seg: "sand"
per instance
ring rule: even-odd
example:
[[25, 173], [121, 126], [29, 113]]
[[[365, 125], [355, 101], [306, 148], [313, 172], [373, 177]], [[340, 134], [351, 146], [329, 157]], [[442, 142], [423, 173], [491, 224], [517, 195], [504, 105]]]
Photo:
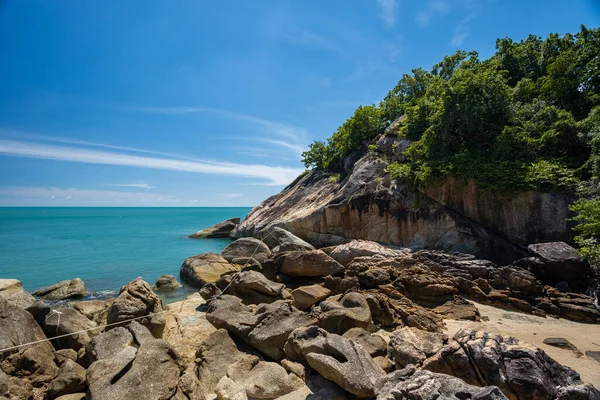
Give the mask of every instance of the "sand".
[[554, 337], [560, 337], [568, 340], [580, 350], [583, 355], [587, 351], [600, 351], [600, 325], [583, 324], [563, 319], [547, 318], [539, 317], [516, 312], [508, 311], [485, 305], [475, 303], [482, 316], [487, 316], [490, 320], [478, 322], [468, 321], [445, 320], [448, 335], [452, 336], [459, 330], [463, 328], [477, 329], [499, 334], [512, 336], [530, 343], [542, 349], [551, 357], [560, 363], [570, 367], [579, 373], [584, 382], [593, 384], [596, 388], [600, 388], [600, 364], [584, 355], [579, 357], [572, 351], [543, 344], [544, 339]]

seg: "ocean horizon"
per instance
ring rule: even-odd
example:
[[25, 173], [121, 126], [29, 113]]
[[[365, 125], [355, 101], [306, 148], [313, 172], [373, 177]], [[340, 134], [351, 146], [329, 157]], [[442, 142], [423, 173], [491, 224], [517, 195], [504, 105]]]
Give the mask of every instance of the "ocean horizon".
[[[186, 236], [194, 232], [230, 218], [239, 217], [243, 219], [252, 207], [71, 207], [53, 206], [11, 207], [0, 207], [0, 278], [11, 278], [20, 280], [26, 290], [33, 291], [65, 279], [82, 278], [90, 294], [87, 298], [101, 298], [115, 296], [122, 285], [140, 276], [152, 286], [162, 274], [173, 274], [179, 281], [179, 269], [186, 258], [193, 255], [209, 252], [219, 253], [230, 243], [231, 239], [191, 239]], [[185, 286], [180, 291], [160, 295], [165, 302], [175, 301], [198, 289]]]

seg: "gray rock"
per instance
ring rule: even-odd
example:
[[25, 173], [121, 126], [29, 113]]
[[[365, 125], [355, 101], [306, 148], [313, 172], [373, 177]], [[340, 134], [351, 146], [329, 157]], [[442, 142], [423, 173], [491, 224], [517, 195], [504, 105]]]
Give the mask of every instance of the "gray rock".
[[133, 336], [129, 330], [123, 327], [117, 327], [93, 338], [90, 343], [86, 347], [86, 351], [89, 355], [92, 362], [98, 360], [109, 359], [115, 357], [126, 348], [134, 345]]
[[409, 250], [385, 246], [378, 243], [366, 240], [352, 240], [351, 242], [337, 246], [329, 255], [345, 267], [356, 257], [369, 256], [377, 256], [385, 258], [391, 258], [405, 256], [411, 253]]
[[82, 297], [87, 293], [84, 282], [78, 278], [71, 280], [64, 280], [48, 287], [43, 288], [37, 291], [33, 292], [34, 296], [47, 300], [61, 300]]
[[0, 296], [6, 300], [10, 303], [18, 306], [22, 308], [26, 308], [30, 306], [35, 303], [35, 299], [32, 295], [27, 292], [23, 290], [22, 283], [15, 279], [0, 279]]
[[235, 229], [240, 222], [240, 218], [232, 218], [196, 232], [188, 237], [191, 238], [225, 238], [229, 237], [230, 233]]
[[271, 254], [269, 247], [259, 239], [251, 238], [247, 237], [247, 238], [238, 239], [228, 245], [220, 254], [227, 260], [230, 261], [236, 258], [245, 257], [253, 258], [261, 263], [267, 260]]
[[544, 344], [572, 351], [575, 355], [579, 357], [583, 356], [583, 353], [577, 349], [578, 348], [566, 339], [562, 338], [546, 338], [543, 342]]
[[86, 385], [86, 373], [85, 369], [74, 361], [70, 360], [66, 360], [61, 366], [55, 379], [49, 384], [47, 391], [47, 396], [50, 398], [54, 398], [65, 395], [80, 392], [84, 390]]
[[316, 308], [315, 313], [319, 321], [318, 325], [329, 332], [341, 334], [352, 328], [359, 327], [370, 332], [373, 328], [370, 308], [366, 299], [362, 294], [355, 292], [350, 292], [343, 296], [339, 302], [329, 301], [324, 301]]
[[229, 295], [222, 295], [208, 302], [206, 318], [212, 325], [219, 329], [225, 329], [233, 336], [243, 341], [247, 341], [249, 334], [256, 325], [271, 312], [282, 304], [282, 300], [271, 304], [255, 307], [243, 304], [242, 300], [237, 297]]
[[113, 298], [109, 300], [95, 300], [81, 301], [73, 303], [73, 307], [81, 313], [87, 318], [97, 323], [102, 325], [106, 324], [106, 320], [108, 311], [114, 300]]
[[305, 363], [307, 354], [314, 352], [321, 354], [325, 354], [325, 345], [328, 332], [315, 326], [296, 328], [288, 337], [284, 347], [285, 354], [289, 359]]
[[315, 284], [316, 285], [304, 286], [295, 289], [290, 293], [294, 301], [293, 305], [297, 308], [301, 310], [308, 310], [314, 305], [318, 303], [326, 298], [331, 294], [330, 290], [322, 286]]
[[284, 243], [284, 244], [277, 246], [272, 249], [272, 253], [274, 254], [278, 254], [286, 252], [295, 251], [297, 251], [314, 250], [314, 246], [310, 245], [305, 245], [293, 243]]
[[175, 290], [181, 287], [183, 287], [182, 286], [173, 275], [163, 275], [156, 281], [155, 286], [156, 290], [164, 291], [168, 291]]
[[[314, 246], [313, 246], [285, 229], [278, 227], [274, 227], [272, 228], [266, 228], [260, 231], [257, 235], [258, 238], [268, 245], [269, 248], [275, 253], [283, 251], [291, 251], [292, 247], [298, 250], [315, 250]], [[279, 250], [274, 251], [277, 246], [281, 246]]]
[[75, 361], [77, 361], [78, 357], [78, 353], [75, 350], [71, 349], [60, 349], [62, 350], [57, 350], [55, 353], [55, 361], [57, 365], [62, 366], [63, 363], [68, 360]]
[[404, 327], [391, 334], [390, 341], [391, 352], [398, 368], [404, 367], [410, 364], [420, 366], [427, 358], [432, 356], [438, 352], [442, 347], [448, 343], [448, 336], [444, 334], [429, 332], [415, 328]]
[[310, 251], [298, 251], [286, 253], [285, 258], [281, 267], [281, 273], [291, 276], [300, 277], [315, 277], [339, 274], [344, 271], [344, 267], [332, 258], [320, 250], [314, 250]]
[[237, 296], [242, 299], [245, 304], [253, 304], [270, 303], [281, 298], [282, 292], [285, 287], [285, 285], [268, 280], [265, 276], [258, 272], [254, 271], [242, 271], [234, 275], [230, 283], [226, 288], [225, 293]]
[[246, 389], [242, 385], [235, 382], [228, 377], [224, 375], [218, 383], [215, 389], [215, 391], [218, 400], [248, 400], [246, 393]]
[[108, 314], [107, 323], [112, 324], [121, 322], [125, 323], [132, 318], [137, 318], [147, 316], [147, 318], [138, 319], [137, 322], [148, 327], [155, 337], [161, 337], [165, 322], [165, 318], [162, 314], [163, 310], [162, 303], [158, 296], [153, 291], [149, 284], [139, 278], [130, 282], [121, 288], [119, 296], [114, 302], [111, 307]]
[[570, 287], [581, 289], [593, 272], [589, 264], [580, 257], [576, 249], [563, 242], [551, 242], [549, 243], [540, 243], [527, 246], [530, 253], [539, 259], [541, 263], [538, 270], [533, 272], [541, 276], [541, 280], [555, 284], [562, 281], [566, 281]]
[[[76, 351], [82, 348], [96, 335], [100, 333], [99, 330], [94, 330], [98, 325], [94, 322], [90, 320], [74, 308], [62, 308], [51, 311], [44, 321], [43, 329], [48, 337], [66, 335], [70, 335], [54, 340], [55, 346], [60, 349], [70, 348]], [[86, 331], [79, 333], [74, 332]]]
[[351, 340], [356, 343], [361, 345], [369, 354], [371, 357], [375, 358], [380, 356], [385, 357], [388, 352], [388, 347], [386, 341], [380, 336], [368, 332], [361, 328], [356, 327], [349, 330], [341, 336], [345, 338]]
[[0, 400], [34, 400], [34, 388], [27, 380], [7, 375], [1, 368], [0, 371]]
[[459, 379], [448, 375], [434, 373], [424, 370], [418, 370], [412, 365], [400, 370], [396, 371], [389, 374], [377, 382], [377, 400], [402, 400], [406, 399], [417, 400], [460, 399], [495, 400], [508, 400], [497, 386], [489, 386], [481, 387], [470, 385]]
[[206, 284], [215, 282], [220, 278], [222, 274], [233, 271], [237, 271], [237, 268], [232, 265], [220, 255], [213, 253], [206, 253], [187, 258], [182, 265], [180, 271], [180, 276], [181, 280], [197, 288], [201, 288]]
[[586, 351], [585, 354], [587, 357], [595, 361], [600, 364], [600, 351]]

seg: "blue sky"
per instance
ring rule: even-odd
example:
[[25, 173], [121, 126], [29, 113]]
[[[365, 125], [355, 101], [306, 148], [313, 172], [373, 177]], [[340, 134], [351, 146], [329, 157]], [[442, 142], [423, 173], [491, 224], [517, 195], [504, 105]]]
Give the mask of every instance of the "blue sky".
[[445, 55], [460, 49], [478, 51], [483, 59], [493, 54], [495, 38], [508, 36], [518, 40], [533, 34], [577, 32], [581, 23], [593, 28], [600, 24], [600, 7], [595, 0], [548, 1], [478, 0], [392, 0], [200, 1], [0, 0], [0, 205], [252, 206], [279, 191], [303, 170], [299, 155], [311, 141], [325, 139], [361, 104], [377, 103], [411, 68], [430, 67]]

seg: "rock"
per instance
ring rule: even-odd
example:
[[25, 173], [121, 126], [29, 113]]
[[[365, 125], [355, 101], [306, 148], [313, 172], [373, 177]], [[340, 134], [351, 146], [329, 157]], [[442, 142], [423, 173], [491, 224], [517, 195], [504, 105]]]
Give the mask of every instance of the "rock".
[[195, 360], [197, 351], [206, 338], [217, 330], [207, 321], [205, 312], [198, 310], [204, 308], [206, 301], [197, 293], [196, 293], [179, 302], [169, 304], [165, 307], [166, 311], [166, 323], [163, 334], [163, 339], [172, 345], [185, 362], [189, 363]]
[[222, 295], [210, 301], [207, 306], [207, 312], [206, 317], [209, 322], [218, 329], [226, 329], [233, 336], [243, 341], [247, 341], [249, 333], [253, 330], [252, 329], [266, 316], [262, 314], [268, 314], [281, 305], [282, 301], [275, 302], [271, 304], [263, 305], [257, 307], [243, 304], [242, 300], [234, 296], [228, 295]]
[[600, 351], [586, 351], [585, 354], [588, 358], [592, 359], [600, 364]]
[[179, 380], [180, 372], [177, 355], [173, 348], [164, 340], [154, 339], [149, 331], [143, 326], [133, 321], [126, 327], [135, 338], [135, 342], [140, 347], [127, 346], [117, 353], [94, 362], [87, 370], [87, 377], [89, 388], [90, 400], [102, 399], [125, 400], [136, 398], [147, 400], [155, 400], [170, 399], [176, 392]]
[[298, 277], [313, 277], [333, 275], [343, 272], [344, 267], [336, 261], [320, 250], [314, 250], [310, 251], [299, 251], [286, 253], [285, 258], [281, 267], [281, 273], [291, 276]]
[[95, 317], [99, 314], [107, 310], [112, 304], [114, 300], [95, 300], [81, 301], [73, 303], [73, 307], [87, 318], [91, 320], [95, 320]]
[[35, 303], [35, 298], [27, 292], [23, 290], [22, 284], [19, 280], [13, 279], [0, 279], [0, 296], [6, 300], [10, 303], [22, 308], [26, 308], [30, 306]]
[[277, 246], [272, 249], [272, 253], [274, 254], [278, 254], [286, 252], [297, 251], [301, 251], [312, 250], [316, 249], [311, 245], [304, 245], [292, 243], [284, 243], [284, 244]]
[[86, 352], [89, 356], [90, 360], [90, 364], [95, 361], [100, 360], [113, 358], [126, 348], [134, 345], [134, 341], [133, 336], [129, 330], [123, 327], [118, 327], [107, 331], [102, 334], [95, 337], [86, 345]]
[[87, 293], [84, 282], [78, 278], [71, 280], [64, 280], [48, 287], [43, 288], [37, 291], [33, 292], [34, 296], [47, 300], [61, 300], [82, 297]]
[[[17, 378], [25, 377], [37, 386], [50, 381], [55, 377], [58, 370], [54, 362], [54, 349], [49, 342], [42, 342], [38, 344], [5, 351], [0, 354], [0, 370], [5, 374]], [[16, 346], [46, 339], [45, 335], [30, 313], [0, 297], [0, 349], [6, 349]], [[8, 377], [7, 381], [17, 382]]]
[[235, 229], [240, 222], [240, 218], [232, 218], [196, 232], [188, 237], [191, 238], [225, 238], [229, 237], [230, 233]]
[[206, 253], [187, 258], [182, 265], [180, 271], [180, 276], [181, 280], [197, 288], [201, 288], [206, 284], [215, 282], [220, 278], [222, 274], [233, 271], [237, 271], [237, 269], [221, 256], [214, 253]]
[[576, 249], [563, 242], [551, 242], [549, 243], [540, 243], [527, 246], [530, 253], [539, 259], [541, 263], [535, 273], [541, 277], [541, 280], [553, 285], [565, 280], [568, 285], [581, 290], [589, 278], [594, 274], [589, 264], [580, 257]]
[[253, 258], [261, 263], [267, 260], [271, 254], [271, 252], [268, 246], [260, 240], [253, 238], [242, 238], [236, 240], [228, 245], [221, 253], [222, 257], [229, 261], [236, 258], [244, 257]]
[[293, 305], [297, 308], [301, 310], [308, 310], [314, 305], [318, 303], [326, 298], [331, 294], [330, 290], [319, 285], [303, 286], [293, 290], [291, 294], [294, 301]]
[[[285, 229], [278, 227], [264, 229], [258, 233], [257, 237], [265, 243], [275, 253], [286, 251], [292, 251], [292, 249], [301, 250], [315, 250], [314, 246], [313, 246]], [[280, 246], [280, 250], [274, 251], [277, 246]]]
[[156, 282], [154, 287], [158, 290], [163, 291], [168, 291], [175, 290], [181, 287], [183, 287], [182, 286], [173, 275], [162, 275]]
[[248, 400], [246, 393], [246, 389], [242, 385], [235, 382], [228, 377], [224, 375], [218, 383], [215, 389], [215, 391], [218, 400]]
[[544, 344], [572, 351], [578, 357], [584, 356], [583, 355], [579, 349], [566, 339], [562, 338], [546, 338], [543, 342]]
[[481, 386], [498, 386], [505, 395], [512, 399], [526, 398], [539, 399], [552, 399], [557, 398], [560, 388], [567, 388], [581, 384], [580, 377], [575, 371], [556, 362], [540, 349], [512, 337], [504, 337], [481, 331], [462, 330], [456, 334], [450, 343], [439, 350], [437, 354], [423, 362], [423, 368], [435, 372], [448, 374], [463, 379], [466, 383]]
[[330, 276], [326, 276], [323, 281], [324, 287], [332, 291], [332, 294], [341, 294], [354, 290], [359, 289], [360, 285], [358, 278], [355, 276], [349, 276], [343, 277], [335, 276], [337, 277]]
[[310, 352], [306, 355], [306, 360], [310, 366], [318, 372], [323, 377], [335, 383], [345, 390], [360, 398], [370, 398], [375, 396], [375, 388], [376, 382], [386, 374], [380, 366], [376, 364], [366, 350], [361, 346], [336, 334], [325, 334], [324, 353]]
[[198, 368], [197, 375], [199, 383], [199, 389], [203, 396], [207, 395], [214, 392], [220, 380], [227, 375], [227, 370], [230, 366], [243, 358], [244, 354], [240, 352], [228, 333], [225, 329], [219, 329], [209, 335], [206, 339], [200, 346], [197, 353], [198, 361], [197, 360]]
[[300, 327], [313, 325], [317, 322], [315, 318], [296, 309], [288, 303], [283, 303], [266, 317], [260, 321], [248, 335], [248, 343], [255, 348], [268, 357], [273, 360], [279, 361], [285, 357], [284, 346], [291, 332]]
[[84, 390], [86, 385], [86, 373], [85, 369], [74, 361], [70, 360], [66, 360], [59, 369], [57, 377], [49, 384], [47, 391], [47, 396], [50, 398], [54, 398], [65, 395], [80, 392]]
[[57, 350], [55, 353], [55, 360], [57, 365], [61, 366], [64, 362], [68, 360], [77, 361], [78, 355], [78, 354], [75, 350], [71, 349], [60, 349], [62, 350]]
[[128, 321], [133, 318], [148, 316], [148, 318], [139, 319], [136, 321], [148, 327], [155, 337], [161, 337], [165, 322], [165, 317], [162, 313], [163, 311], [162, 302], [152, 290], [149, 284], [139, 278], [135, 280], [130, 282], [121, 288], [119, 295], [112, 305], [109, 311], [107, 322], [111, 324]]
[[[434, 308], [432, 311], [440, 315], [445, 319], [462, 320], [479, 321], [481, 316], [476, 306], [472, 303], [464, 299], [458, 297], [454, 299]], [[531, 306], [529, 306], [530, 310]]]
[[288, 372], [295, 375], [303, 380], [305, 379], [306, 375], [306, 368], [300, 363], [295, 362], [287, 359], [283, 359], [281, 362], [282, 367]]
[[285, 354], [289, 359], [305, 363], [307, 354], [312, 352], [323, 353], [325, 352], [325, 345], [328, 334], [326, 331], [316, 326], [296, 328], [288, 337], [284, 347]]
[[378, 243], [366, 240], [352, 240], [351, 242], [337, 246], [329, 255], [341, 264], [347, 266], [354, 258], [364, 256], [379, 256], [385, 258], [391, 258], [408, 255], [410, 251], [406, 249], [393, 248], [384, 246]]
[[0, 400], [34, 400], [34, 388], [27, 380], [9, 376], [0, 369]]
[[[90, 320], [74, 308], [63, 308], [52, 310], [46, 318], [44, 322], [43, 328], [48, 337], [66, 335], [70, 335], [53, 340], [56, 347], [60, 349], [70, 348], [76, 351], [82, 348], [96, 335], [100, 333], [99, 330], [94, 330], [98, 325], [94, 322]], [[75, 332], [85, 331], [80, 333]]]
[[391, 353], [395, 361], [398, 368], [402, 368], [410, 364], [420, 366], [427, 358], [432, 356], [438, 352], [442, 347], [448, 343], [448, 336], [444, 334], [429, 332], [414, 328], [405, 327], [394, 331], [390, 338]]
[[251, 355], [247, 355], [227, 368], [227, 376], [233, 381], [244, 388], [247, 396], [253, 399], [274, 399], [292, 392], [303, 386], [304, 382], [294, 374], [288, 374], [283, 367], [276, 363], [270, 362], [260, 361], [258, 357]]
[[344, 333], [341, 337], [351, 340], [356, 343], [361, 345], [369, 354], [371, 357], [375, 358], [381, 356], [385, 357], [388, 352], [388, 348], [387, 344], [384, 339], [380, 336], [370, 333], [361, 328], [353, 328]]
[[237, 296], [242, 299], [244, 303], [249, 304], [271, 303], [281, 298], [285, 285], [268, 280], [265, 276], [258, 272], [254, 271], [242, 271], [235, 274], [227, 288], [225, 293]]
[[380, 380], [377, 384], [377, 400], [401, 400], [405, 399], [418, 400], [453, 399], [503, 400], [507, 399], [497, 387], [493, 386], [477, 387], [479, 386], [470, 385], [459, 379], [448, 375], [434, 373], [424, 370], [418, 370], [413, 366], [409, 366], [402, 369], [391, 373]]
[[361, 293], [351, 292], [343, 296], [339, 302], [327, 301], [323, 301], [316, 310], [316, 314], [319, 321], [318, 325], [329, 332], [334, 333], [342, 334], [351, 328], [358, 327], [368, 331], [372, 330], [372, 323], [370, 307], [366, 299]]
[[75, 394], [70, 394], [58, 397], [54, 400], [86, 400], [86, 393], [73, 393]]

